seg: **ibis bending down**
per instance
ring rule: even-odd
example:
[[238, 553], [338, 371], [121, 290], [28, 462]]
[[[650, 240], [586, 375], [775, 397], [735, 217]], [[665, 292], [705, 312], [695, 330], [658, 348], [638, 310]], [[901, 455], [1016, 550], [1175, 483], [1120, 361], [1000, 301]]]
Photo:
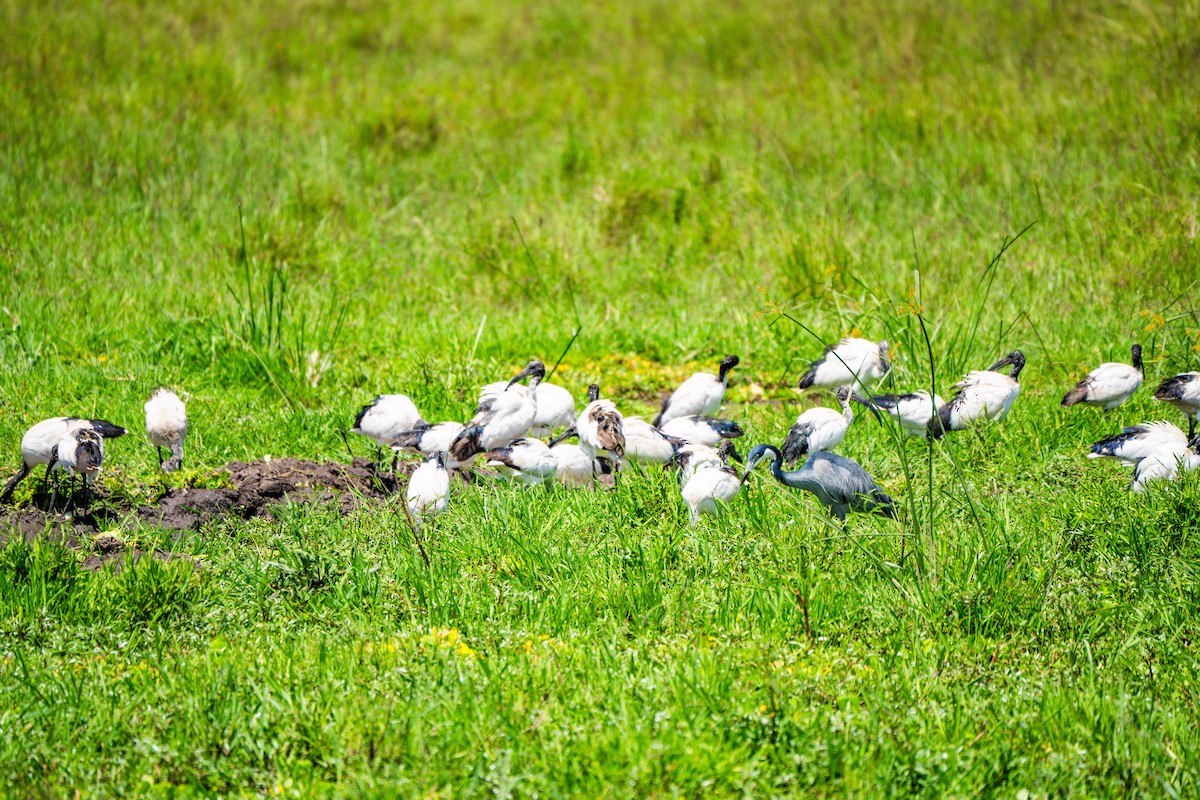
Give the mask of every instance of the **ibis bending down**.
[[731, 420], [716, 419], [709, 417], [690, 416], [677, 418], [663, 425], [662, 432], [692, 444], [700, 444], [712, 447], [718, 446], [723, 439], [739, 438], [745, 433], [738, 424]]
[[[189, 427], [184, 402], [172, 391], [165, 388], [156, 388], [144, 405], [146, 420], [146, 433], [151, 443], [155, 446], [161, 471], [170, 472], [179, 469], [182, 464], [184, 442]], [[171, 457], [164, 461], [163, 456], [163, 447], [171, 453]]]
[[844, 522], [848, 512], [878, 513], [893, 519], [896, 515], [893, 500], [876, 484], [862, 467], [852, 460], [839, 455], [825, 452], [813, 452], [799, 471], [787, 472], [782, 471], [783, 456], [780, 450], [771, 445], [757, 445], [747, 455], [745, 479], [755, 467], [768, 453], [772, 455], [771, 471], [777, 481], [787, 486], [811, 492], [833, 516]]
[[445, 466], [445, 454], [439, 451], [433, 454], [414, 471], [409, 479], [406, 494], [407, 509], [415, 524], [419, 526], [424, 520], [442, 511], [447, 507], [449, 495], [450, 476]]
[[[479, 404], [472, 419], [451, 444], [450, 455], [457, 461], [466, 463], [479, 453], [504, 447], [517, 439], [524, 437], [531, 427], [536, 416], [538, 387], [545, 374], [545, 366], [539, 359], [532, 359], [525, 368], [512, 379], [504, 391], [486, 399]], [[528, 388], [519, 385], [520, 380], [529, 379]]]
[[556, 481], [566, 486], [585, 487], [591, 487], [594, 481], [595, 471], [595, 460], [580, 445], [563, 442], [550, 446], [550, 452], [557, 464], [555, 475]]
[[686, 444], [684, 440], [667, 434], [642, 419], [634, 418], [626, 418], [623, 422], [623, 432], [625, 440], [625, 453], [629, 460], [650, 463], [666, 464], [671, 461], [678, 449]]
[[520, 438], [503, 447], [485, 452], [484, 458], [488, 466], [496, 467], [503, 474], [524, 485], [540, 485], [545, 481], [553, 479], [557, 471], [558, 461], [547, 445], [538, 439]]
[[1066, 408], [1078, 404], [1098, 406], [1105, 410], [1110, 410], [1123, 404], [1133, 395], [1142, 384], [1144, 376], [1141, 345], [1135, 343], [1131, 349], [1131, 364], [1116, 362], [1106, 362], [1090, 372], [1064, 396], [1061, 405]]
[[57, 417], [44, 420], [32, 426], [23, 436], [20, 447], [22, 459], [21, 466], [0, 492], [0, 502], [7, 502], [18, 484], [28, 475], [34, 466], [45, 464], [47, 481], [58, 457], [57, 448], [68, 435], [80, 430], [92, 430], [101, 438], [116, 438], [124, 435], [127, 430], [110, 422], [99, 419], [92, 420], [70, 417]]
[[[351, 432], [365, 436], [375, 442], [377, 449], [373, 473], [376, 476], [383, 456], [383, 448], [389, 446], [392, 440], [399, 435], [416, 427], [422, 421], [421, 416], [412, 400], [404, 394], [378, 395], [373, 401], [362, 408], [357, 415]], [[397, 459], [394, 455], [392, 465], [393, 478], [397, 465]]]
[[[1025, 358], [1020, 350], [1015, 350], [985, 370], [970, 371], [955, 387], [956, 393], [949, 402], [940, 407], [938, 415], [929, 421], [929, 431], [933, 438], [939, 438], [949, 431], [957, 431], [965, 429], [980, 419], [1001, 420], [1007, 415], [1020, 392], [1019, 375], [1025, 364]], [[996, 371], [1011, 365], [1010, 375], [1005, 375]]]
[[1200, 454], [1196, 453], [1200, 445], [1200, 436], [1190, 441], [1177, 426], [1166, 422], [1153, 422], [1127, 427], [1121, 433], [1102, 440], [1092, 445], [1088, 458], [1111, 458], [1134, 468], [1132, 487], [1133, 491], [1143, 491], [1148, 483], [1154, 480], [1173, 480], [1181, 470], [1191, 470], [1200, 467]]
[[1195, 437], [1197, 422], [1200, 417], [1200, 372], [1190, 372], [1176, 375], [1166, 379], [1157, 388], [1154, 395], [1155, 399], [1166, 402], [1184, 414], [1189, 420], [1189, 427], [1188, 438]]
[[929, 392], [922, 390], [917, 392], [905, 394], [871, 395], [870, 400], [872, 405], [890, 415], [897, 420], [902, 430], [909, 436], [925, 436], [929, 434], [931, 420], [937, 416], [939, 410], [944, 404], [943, 398], [935, 394], [931, 396]]
[[680, 485], [685, 485], [698, 469], [705, 464], [711, 464], [719, 467], [727, 465], [730, 459], [742, 464], [742, 458], [737, 452], [732, 440], [723, 439], [717, 448], [696, 444], [683, 444], [675, 453], [674, 461], [680, 470]]
[[447, 452], [455, 439], [465, 428], [463, 424], [451, 421], [431, 424], [419, 419], [417, 426], [412, 430], [403, 432], [390, 441], [389, 446], [394, 450], [402, 450], [423, 455], [427, 457], [439, 452], [445, 453], [444, 465], [448, 470], [462, 469], [467, 465], [456, 460]]
[[[553, 431], [562, 427], [568, 427], [574, 423], [576, 415], [574, 398], [568, 390], [555, 384], [540, 382], [537, 387], [537, 405], [533, 423], [525, 435], [539, 437], [548, 435]], [[478, 401], [483, 404], [489, 397], [494, 397], [505, 391], [509, 385], [501, 381], [485, 385]]]
[[[76, 474], [82, 476], [83, 488], [83, 509], [86, 514], [89, 505], [91, 484], [98, 478], [104, 457], [103, 440], [99, 433], [89, 427], [81, 427], [67, 432], [56, 446], [51, 462], [47, 466], [47, 470], [60, 469], [64, 471], [73, 479]], [[51, 496], [51, 509], [54, 504], [54, 495]]]
[[803, 390], [814, 387], [827, 388], [846, 386], [858, 386], [867, 387], [883, 377], [891, 367], [888, 357], [888, 341], [876, 343], [864, 339], [846, 337], [837, 346], [827, 348], [821, 358], [811, 363], [809, 368], [799, 381], [799, 388]]
[[653, 423], [654, 427], [660, 427], [671, 420], [681, 417], [692, 416], [714, 416], [720, 409], [728, 383], [729, 372], [739, 364], [739, 357], [735, 355], [728, 355], [721, 361], [718, 375], [703, 372], [694, 374], [682, 383], [664, 402], [659, 413]]
[[878, 416], [878, 412], [873, 409], [868, 401], [845, 385], [838, 389], [836, 397], [842, 411], [838, 412], [826, 407], [812, 408], [802, 413], [790, 430], [782, 448], [784, 459], [790, 463], [797, 461], [810, 452], [832, 451], [841, 443], [854, 417], [850, 404], [851, 399], [863, 405]]
[[699, 466], [683, 486], [681, 494], [689, 510], [691, 521], [695, 524], [701, 514], [716, 514], [721, 504], [727, 504], [735, 498], [739, 491], [743, 482], [732, 467], [705, 462]]

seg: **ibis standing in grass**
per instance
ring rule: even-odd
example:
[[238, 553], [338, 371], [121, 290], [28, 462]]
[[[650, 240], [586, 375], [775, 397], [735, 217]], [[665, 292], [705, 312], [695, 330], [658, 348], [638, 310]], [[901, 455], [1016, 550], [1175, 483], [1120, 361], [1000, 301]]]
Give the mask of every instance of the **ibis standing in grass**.
[[520, 438], [503, 447], [485, 452], [484, 458], [487, 465], [497, 468], [502, 474], [523, 485], [539, 485], [554, 478], [558, 467], [558, 461], [547, 445], [539, 439]]
[[693, 416], [713, 416], [720, 410], [728, 383], [729, 372], [739, 364], [739, 357], [735, 355], [728, 355], [720, 362], [719, 371], [716, 375], [704, 372], [694, 374], [680, 385], [664, 402], [661, 409], [654, 422], [654, 427], [661, 427], [671, 420], [682, 417]]
[[444, 510], [448, 505], [450, 477], [445, 465], [445, 454], [439, 451], [433, 454], [415, 470], [409, 478], [406, 494], [407, 509], [414, 522], [418, 526], [428, 518]]
[[675, 454], [674, 461], [680, 471], [680, 483], [685, 485], [698, 469], [705, 464], [711, 464], [719, 467], [728, 465], [731, 459], [742, 464], [742, 458], [738, 453], [732, 440], [722, 439], [718, 447], [714, 448], [705, 445], [686, 443], [679, 447]]
[[732, 502], [738, 493], [743, 482], [732, 467], [710, 463], [702, 463], [695, 471], [682, 487], [681, 494], [689, 510], [690, 518], [693, 523], [697, 522], [701, 514], [715, 515], [721, 506]]
[[[572, 425], [575, 420], [575, 401], [570, 392], [561, 386], [541, 381], [537, 387], [537, 405], [533, 423], [525, 435], [537, 437], [549, 435], [552, 431]], [[507, 390], [512, 385], [502, 382], [496, 382], [485, 385], [478, 400], [481, 404]]]
[[[531, 427], [536, 416], [538, 387], [545, 375], [545, 366], [539, 359], [532, 359], [523, 370], [512, 379], [504, 391], [486, 399], [479, 404], [472, 419], [451, 444], [450, 455], [457, 461], [467, 463], [478, 453], [504, 447], [515, 440], [524, 437]], [[523, 379], [528, 379], [528, 388], [519, 385]]]
[[71, 417], [56, 417], [41, 421], [26, 431], [21, 442], [21, 466], [0, 492], [0, 502], [8, 502], [15, 488], [30, 472], [36, 465], [46, 465], [46, 479], [49, 479], [54, 462], [58, 460], [57, 449], [64, 438], [76, 431], [86, 429], [93, 431], [102, 438], [115, 438], [125, 435], [125, 429], [102, 419], [86, 419]]
[[[103, 439], [97, 431], [90, 427], [81, 427], [67, 431], [54, 449], [52, 460], [47, 466], [47, 470], [62, 469], [70, 477], [73, 489], [75, 475], [81, 476], [83, 486], [83, 498], [82, 509], [86, 515], [89, 506], [91, 486], [99, 476], [104, 456]], [[53, 495], [51, 501], [51, 509], [54, 504]]]
[[821, 358], [811, 363], [809, 367], [798, 383], [801, 390], [812, 388], [834, 388], [844, 386], [867, 387], [884, 377], [891, 367], [888, 357], [888, 341], [873, 342], [860, 338], [847, 337], [841, 340], [838, 345], [826, 349]]
[[870, 399], [871, 405], [895, 418], [903, 431], [910, 436], [927, 436], [931, 430], [930, 423], [937, 415], [940, 408], [945, 404], [942, 398], [936, 394], [931, 396], [929, 392], [923, 390], [912, 393], [900, 394], [871, 395]]
[[[155, 446], [160, 467], [163, 472], [170, 472], [179, 469], [182, 464], [184, 442], [188, 429], [188, 421], [184, 402], [172, 391], [165, 388], [156, 388], [144, 405], [146, 420], [146, 432], [151, 443]], [[171, 457], [164, 461], [163, 454], [164, 447], [171, 453]]]
[[1200, 436], [1190, 440], [1176, 425], [1161, 421], [1127, 427], [1120, 433], [1097, 442], [1091, 446], [1090, 458], [1109, 458], [1134, 467], [1132, 489], [1139, 492], [1144, 490], [1149, 482], [1156, 480], [1174, 480], [1181, 470], [1191, 470], [1200, 467], [1200, 455], [1196, 452], [1200, 445]]
[[408, 452], [421, 454], [428, 457], [440, 452], [444, 453], [444, 466], [449, 470], [462, 469], [467, 465], [457, 461], [447, 452], [455, 439], [466, 427], [461, 423], [450, 421], [432, 424], [420, 419], [413, 430], [402, 432], [389, 443], [392, 450], [404, 450]]
[[1127, 402], [1142, 384], [1144, 377], [1141, 344], [1134, 344], [1131, 349], [1131, 364], [1116, 362], [1106, 362], [1090, 372], [1065, 395], [1061, 403], [1064, 408], [1080, 404], [1096, 406], [1108, 411]]
[[1188, 438], [1195, 436], [1197, 423], [1200, 418], [1200, 372], [1189, 372], [1176, 375], [1166, 379], [1157, 388], [1154, 395], [1155, 399], [1166, 402], [1184, 414], [1189, 420]]
[[[932, 438], [939, 438], [949, 431], [965, 430], [980, 419], [1001, 420], [1008, 414], [1020, 392], [1019, 375], [1025, 364], [1025, 358], [1020, 350], [1014, 350], [985, 370], [970, 371], [955, 387], [956, 393], [949, 402], [940, 407], [938, 415], [929, 421]], [[1008, 376], [996, 371], [1006, 366], [1012, 367]]]
[[734, 421], [707, 417], [689, 416], [674, 419], [663, 425], [662, 432], [666, 434], [683, 440], [689, 443], [717, 447], [723, 439], [732, 439], [741, 437], [745, 431]]
[[624, 419], [611, 400], [600, 399], [598, 385], [592, 384], [588, 389], [589, 403], [578, 416], [575, 426], [581, 447], [595, 458], [608, 458], [617, 469], [625, 455]]
[[782, 448], [784, 459], [790, 463], [798, 461], [810, 452], [832, 451], [841, 443], [854, 417], [850, 404], [851, 399], [865, 406], [878, 416], [878, 412], [873, 409], [868, 401], [848, 386], [838, 388], [836, 397], [841, 409], [841, 413], [825, 407], [812, 408], [802, 413], [790, 430]]
[[[416, 427], [422, 421], [421, 416], [412, 400], [404, 394], [379, 395], [370, 403], [363, 407], [357, 415], [351, 432], [365, 436], [375, 442], [377, 450], [372, 476], [377, 475], [383, 456], [383, 448], [388, 446], [399, 435]], [[398, 459], [393, 455], [392, 470], [394, 479]]]
[[773, 456], [771, 471], [777, 481], [787, 486], [812, 493], [832, 516], [844, 522], [848, 512], [874, 513], [893, 518], [896, 514], [893, 501], [859, 464], [850, 459], [833, 453], [813, 452], [800, 470], [789, 472], [782, 471], [783, 453], [772, 445], [758, 445], [749, 452], [746, 461], [746, 471], [743, 480], [751, 473], [757, 464], [769, 455]]
[[669, 435], [644, 420], [637, 418], [626, 418], [623, 422], [623, 432], [625, 440], [625, 453], [630, 460], [648, 463], [665, 464], [671, 461], [678, 449], [686, 443], [683, 439]]

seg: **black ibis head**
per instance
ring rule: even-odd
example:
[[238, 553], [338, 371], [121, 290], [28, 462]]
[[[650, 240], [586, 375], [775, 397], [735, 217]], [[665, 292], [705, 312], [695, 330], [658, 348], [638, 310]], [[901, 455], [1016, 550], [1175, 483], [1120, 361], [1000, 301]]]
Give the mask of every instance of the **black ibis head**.
[[990, 371], [995, 371], [1011, 365], [1010, 377], [1017, 381], [1020, 372], [1026, 363], [1025, 358], [1022, 352], [1018, 350], [1014, 350], [993, 364], [987, 369]]
[[719, 378], [722, 383], [727, 383], [728, 375], [730, 371], [740, 363], [740, 358], [736, 355], [728, 355], [720, 362], [719, 373]]
[[506, 389], [516, 383], [528, 377], [531, 383], [536, 383], [541, 381], [545, 376], [546, 371], [543, 362], [536, 358], [530, 360], [526, 367], [511, 380], [506, 387]]

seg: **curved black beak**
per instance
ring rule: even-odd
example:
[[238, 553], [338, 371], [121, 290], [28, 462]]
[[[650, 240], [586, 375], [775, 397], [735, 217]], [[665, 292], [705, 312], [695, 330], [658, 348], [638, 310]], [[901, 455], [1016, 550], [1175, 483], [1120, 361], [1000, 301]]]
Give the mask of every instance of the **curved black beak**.
[[548, 447], [552, 447], [561, 442], [567, 439], [578, 435], [576, 427], [573, 425], [569, 427], [562, 433], [548, 442]]
[[880, 412], [872, 402], [867, 398], [856, 392], [852, 394], [851, 399], [869, 410], [875, 417], [878, 423], [882, 424], [882, 418]]
[[737, 355], [728, 355], [721, 361], [719, 371], [719, 380], [723, 383], [727, 383], [728, 373], [741, 362]]
[[1007, 366], [1011, 366], [1014, 362], [1012, 354], [1010, 354], [1000, 359], [990, 366], [988, 367], [988, 371], [995, 371]]

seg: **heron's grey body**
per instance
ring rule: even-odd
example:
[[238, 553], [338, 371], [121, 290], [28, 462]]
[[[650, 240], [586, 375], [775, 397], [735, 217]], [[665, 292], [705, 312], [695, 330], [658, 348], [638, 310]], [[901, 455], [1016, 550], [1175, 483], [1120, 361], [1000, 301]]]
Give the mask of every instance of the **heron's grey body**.
[[771, 469], [773, 476], [784, 485], [812, 493], [833, 516], [844, 521], [848, 512], [878, 513], [895, 518], [894, 502], [873, 480], [863, 468], [851, 459], [832, 453], [820, 451], [811, 453], [801, 469], [789, 472], [782, 470], [783, 457], [780, 450], [770, 445], [759, 445], [747, 456], [747, 475], [767, 453], [773, 454]]

